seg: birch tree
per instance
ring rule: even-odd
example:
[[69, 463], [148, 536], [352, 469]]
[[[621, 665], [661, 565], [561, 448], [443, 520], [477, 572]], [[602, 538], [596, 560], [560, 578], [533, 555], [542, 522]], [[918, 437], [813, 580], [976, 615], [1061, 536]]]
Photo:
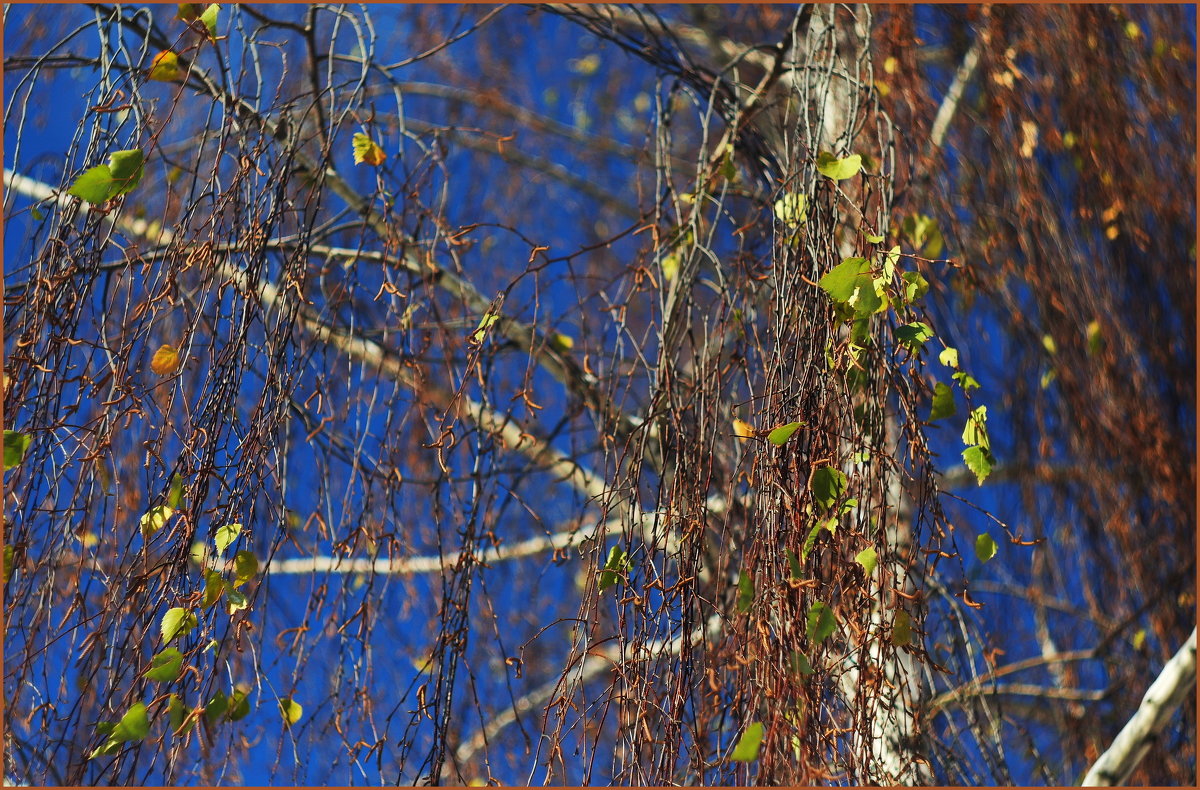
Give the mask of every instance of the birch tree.
[[[1195, 782], [1195, 714], [1180, 700], [1194, 684], [1195, 219], [1194, 184], [1194, 19], [1175, 7], [569, 6], [86, 5], [51, 16], [5, 7], [5, 455], [6, 777], [24, 783], [156, 783], [1069, 784], [1092, 775], [1167, 784]], [[1175, 655], [1191, 634], [1191, 681]]]

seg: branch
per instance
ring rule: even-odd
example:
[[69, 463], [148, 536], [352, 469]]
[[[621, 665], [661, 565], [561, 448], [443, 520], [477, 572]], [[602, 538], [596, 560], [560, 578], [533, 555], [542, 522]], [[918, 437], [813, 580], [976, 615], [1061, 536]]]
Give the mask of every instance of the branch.
[[[455, 751], [455, 763], [460, 766], [468, 762], [493, 739], [509, 726], [517, 721], [521, 715], [544, 705], [560, 693], [565, 678], [570, 677], [578, 683], [584, 683], [623, 663], [651, 660], [665, 656], [676, 656], [682, 652], [685, 639], [683, 635], [670, 639], [654, 640], [635, 650], [635, 655], [621, 659], [622, 645], [617, 645], [586, 653], [577, 669], [568, 669], [564, 676], [519, 698], [510, 706], [493, 718], [469, 740], [461, 744]], [[700, 627], [692, 631], [686, 640], [689, 647], [703, 640], [716, 638], [723, 631], [721, 614], [714, 614]]]
[[[526, 432], [506, 414], [502, 415], [463, 393], [456, 398], [455, 393], [420, 381], [400, 356], [352, 331], [332, 326], [311, 315], [305, 308], [299, 311], [301, 323], [317, 340], [375, 369], [380, 375], [404, 386], [430, 396], [445, 408], [457, 403], [461, 414], [475, 423], [480, 429], [495, 434], [506, 448], [521, 452], [534, 461], [545, 464], [546, 470], [557, 478], [568, 481], [588, 499], [602, 500], [609, 491], [605, 480], [542, 440]], [[253, 294], [268, 308], [280, 308], [281, 291], [270, 281], [255, 281], [248, 271], [230, 263], [226, 255], [214, 255], [214, 265], [219, 276], [233, 281], [242, 292]], [[60, 208], [69, 206], [77, 199], [59, 193], [50, 186], [4, 168], [4, 181], [6, 188], [37, 201], [54, 201]], [[124, 217], [119, 209], [106, 217], [107, 221], [134, 236], [165, 245], [174, 243], [176, 236], [168, 230], [157, 230], [152, 239], [149, 221]]]
[[930, 144], [930, 152], [941, 147], [951, 121], [957, 109], [966, 86], [977, 68], [982, 47], [982, 36], [977, 36], [965, 55], [936, 115], [931, 129]]
[[1194, 688], [1196, 677], [1196, 630], [1194, 629], [1183, 646], [1169, 661], [1146, 693], [1138, 710], [1088, 772], [1081, 786], [1114, 786], [1124, 784], [1147, 752], [1154, 740], [1164, 728], [1190, 691]]
[[[998, 678], [1028, 669], [1046, 666], [1055, 666], [1067, 662], [1088, 660], [1096, 657], [1098, 651], [1093, 649], [1060, 653], [1050, 656], [1036, 656], [1015, 662], [979, 676], [956, 688], [941, 694], [928, 704], [927, 716], [935, 715], [951, 705], [970, 697], [982, 696], [994, 693], [1027, 693], [1012, 690], [1015, 689], [1042, 688], [1021, 684], [1006, 686], [995, 685], [994, 681]], [[1068, 689], [1059, 689], [1055, 692], [1072, 693], [1083, 696], [1077, 698], [1086, 699], [1100, 698], [1105, 692]], [[1048, 696], [1063, 696], [1059, 693], [1053, 693]]]
[[[383, 239], [394, 238], [395, 231], [378, 212], [373, 211], [371, 200], [357, 191], [332, 167], [320, 165], [295, 145], [289, 144], [288, 133], [278, 120], [266, 117], [246, 101], [214, 82], [204, 70], [180, 57], [180, 67], [195, 81], [195, 85], [240, 121], [287, 146], [299, 169], [326, 185], [336, 194]], [[536, 361], [596, 413], [604, 425], [612, 425], [618, 438], [628, 436], [643, 425], [640, 419], [622, 412], [609, 397], [598, 388], [596, 378], [587, 372], [573, 356], [541, 337], [532, 325], [498, 314], [500, 318], [492, 330], [503, 334], [528, 353], [538, 350]], [[494, 309], [493, 300], [486, 297], [469, 281], [432, 259], [427, 263], [406, 252], [397, 258], [406, 269], [419, 277], [428, 278], [433, 265], [435, 284], [464, 303], [467, 307], [480, 316]], [[146, 29], [138, 19], [127, 18], [123, 21], [130, 29], [141, 33], [162, 49], [171, 49], [171, 42], [156, 29]], [[101, 4], [94, 5], [110, 13], [120, 8]], [[404, 239], [407, 246], [416, 244], [413, 239]]]
[[[1055, 463], [1020, 463], [1016, 464], [1003, 464], [994, 468], [987, 478], [985, 485], [1031, 480], [1037, 483], [1058, 483], [1074, 481], [1088, 481], [1094, 478], [1094, 470], [1083, 464]], [[938, 487], [947, 490], [966, 488], [974, 488], [979, 485], [975, 474], [963, 464], [948, 468], [938, 475]]]

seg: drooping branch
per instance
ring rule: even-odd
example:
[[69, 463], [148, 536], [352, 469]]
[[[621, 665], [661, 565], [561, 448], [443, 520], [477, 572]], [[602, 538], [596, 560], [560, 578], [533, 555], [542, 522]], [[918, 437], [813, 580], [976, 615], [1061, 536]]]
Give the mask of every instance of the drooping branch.
[[[302, 309], [301, 321], [307, 331], [317, 340], [376, 370], [381, 375], [405, 387], [416, 389], [446, 409], [456, 404], [461, 415], [477, 424], [481, 429], [494, 434], [507, 449], [520, 452], [540, 464], [554, 477], [568, 482], [589, 500], [603, 500], [609, 490], [604, 479], [542, 440], [526, 432], [508, 415], [502, 415], [464, 394], [459, 395], [419, 380], [399, 355], [353, 331], [332, 326]], [[280, 307], [284, 298], [280, 289], [269, 281], [251, 278], [247, 272], [222, 255], [215, 255], [214, 260], [219, 276], [233, 281], [240, 289], [257, 297], [267, 310]], [[59, 193], [48, 185], [7, 169], [3, 170], [6, 188], [37, 201], [54, 201], [61, 206], [67, 207], [76, 199]], [[146, 220], [126, 217], [117, 210], [106, 218], [127, 233], [156, 245], [168, 246], [176, 241], [172, 231], [152, 227]]]

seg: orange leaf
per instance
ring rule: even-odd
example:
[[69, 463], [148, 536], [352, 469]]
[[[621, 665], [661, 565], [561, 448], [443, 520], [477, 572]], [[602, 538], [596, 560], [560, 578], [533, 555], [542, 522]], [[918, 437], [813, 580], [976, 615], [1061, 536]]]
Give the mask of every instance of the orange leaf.
[[757, 433], [752, 425], [742, 420], [736, 418], [733, 420], [734, 434], [737, 438], [744, 440], [756, 437]]
[[179, 368], [180, 362], [180, 357], [178, 352], [175, 348], [168, 344], [163, 344], [155, 353], [151, 361], [150, 367], [153, 372], [158, 375], [164, 376], [172, 374]]
[[150, 80], [169, 82], [177, 81], [182, 76], [178, 57], [174, 52], [168, 50], [161, 52], [155, 56], [152, 62], [149, 76]]
[[367, 134], [361, 132], [354, 134], [353, 143], [354, 160], [355, 164], [365, 163], [372, 166], [379, 166], [387, 159], [386, 154], [381, 147], [370, 138]]

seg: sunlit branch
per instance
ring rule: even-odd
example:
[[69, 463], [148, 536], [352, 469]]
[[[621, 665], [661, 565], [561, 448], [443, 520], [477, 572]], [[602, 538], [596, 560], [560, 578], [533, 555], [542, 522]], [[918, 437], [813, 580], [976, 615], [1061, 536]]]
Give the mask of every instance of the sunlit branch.
[[982, 37], [977, 37], [969, 48], [956, 72], [953, 80], [937, 112], [931, 129], [930, 142], [930, 149], [940, 148], [943, 142], [951, 121], [958, 108], [963, 93], [978, 65], [982, 47]]
[[1192, 633], [1181, 648], [1168, 662], [1146, 693], [1137, 711], [1088, 772], [1081, 786], [1114, 786], [1124, 784], [1187, 696], [1195, 688], [1196, 674], [1196, 629]]

